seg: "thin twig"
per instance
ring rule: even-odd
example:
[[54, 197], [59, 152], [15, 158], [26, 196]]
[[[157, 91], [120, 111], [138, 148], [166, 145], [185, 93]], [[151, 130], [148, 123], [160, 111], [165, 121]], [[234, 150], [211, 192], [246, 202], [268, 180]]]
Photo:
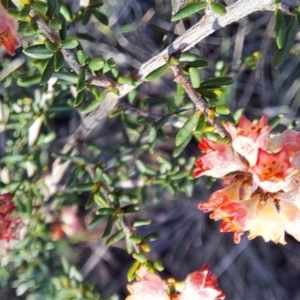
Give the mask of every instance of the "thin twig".
[[195, 105], [196, 108], [203, 113], [209, 123], [214, 126], [215, 129], [220, 136], [224, 138], [224, 137], [228, 137], [230, 140], [230, 136], [228, 132], [227, 132], [218, 118], [216, 118], [212, 110], [209, 106], [205, 101], [206, 100], [202, 99], [198, 92], [191, 86], [190, 78], [183, 74], [182, 70], [177, 66], [173, 66], [172, 69], [175, 77], [174, 81], [180, 84], [185, 90], [188, 95]]
[[[50, 41], [56, 44], [60, 44], [61, 40], [57, 32], [49, 27], [49, 26], [32, 8], [30, 12], [31, 17], [35, 20], [39, 28], [47, 37]], [[111, 79], [103, 75], [94, 76], [94, 75], [86, 69], [85, 75], [85, 79], [91, 84], [100, 87], [106, 88], [115, 85], [115, 82]], [[78, 74], [82, 67], [77, 61], [73, 52], [69, 50], [65, 49], [60, 49], [63, 55], [65, 60], [70, 68]]]
[[[151, 120], [155, 122], [156, 122], [165, 117], [155, 113], [148, 113], [130, 105], [122, 101], [120, 101], [119, 105], [118, 103], [118, 108], [122, 110], [124, 113], [135, 117], [139, 117], [140, 116]], [[163, 124], [167, 124], [172, 126], [176, 128], [180, 128], [183, 126], [184, 122], [181, 120], [175, 117], [170, 115], [169, 119]]]

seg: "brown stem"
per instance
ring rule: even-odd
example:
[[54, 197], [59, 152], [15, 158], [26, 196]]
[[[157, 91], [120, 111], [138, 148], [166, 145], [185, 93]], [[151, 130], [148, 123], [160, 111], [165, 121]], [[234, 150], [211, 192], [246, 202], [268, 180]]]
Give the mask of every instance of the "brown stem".
[[198, 92], [191, 86], [190, 78], [183, 74], [182, 70], [177, 66], [173, 66], [172, 69], [173, 72], [175, 77], [174, 81], [180, 84], [185, 90], [188, 95], [195, 105], [196, 108], [203, 113], [206, 118], [211, 125], [213, 125], [219, 135], [224, 138], [224, 137], [228, 137], [230, 140], [230, 134], [226, 131], [221, 122], [218, 118], [216, 118], [212, 110], [209, 106], [205, 101], [206, 100], [202, 99]]

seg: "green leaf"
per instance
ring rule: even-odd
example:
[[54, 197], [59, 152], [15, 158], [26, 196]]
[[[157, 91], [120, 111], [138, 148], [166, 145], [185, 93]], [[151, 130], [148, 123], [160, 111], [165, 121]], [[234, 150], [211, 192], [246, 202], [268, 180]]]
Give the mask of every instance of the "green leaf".
[[193, 88], [198, 88], [200, 85], [201, 81], [198, 69], [194, 67], [190, 67], [192, 68], [189, 68], [189, 72], [191, 83]]
[[196, 13], [206, 8], [208, 4], [204, 3], [192, 3], [179, 10], [179, 11], [172, 16], [171, 21], [177, 21], [190, 16], [191, 15]]
[[133, 253], [133, 255], [132, 255], [134, 259], [135, 259], [139, 262], [142, 263], [142, 264], [147, 262], [148, 260], [147, 256], [143, 253]]
[[45, 2], [39, 1], [34, 1], [32, 4], [32, 5], [34, 9], [42, 14], [46, 14], [46, 13], [48, 10], [48, 6]]
[[26, 157], [23, 155], [7, 155], [3, 157], [0, 160], [1, 163], [6, 163], [11, 164], [9, 163], [13, 164], [18, 163], [25, 161], [26, 161]]
[[218, 97], [218, 95], [211, 90], [207, 89], [200, 88], [199, 91], [202, 96], [210, 99], [214, 99]]
[[155, 232], [153, 232], [149, 234], [144, 237], [145, 240], [150, 241], [154, 241], [158, 239], [159, 238], [159, 234]]
[[115, 213], [115, 209], [111, 208], [101, 208], [95, 213], [98, 215], [113, 215]]
[[41, 75], [31, 75], [33, 76], [19, 77], [17, 80], [17, 84], [22, 87], [28, 87], [33, 85], [36, 84], [40, 83], [41, 79]]
[[86, 61], [87, 57], [84, 51], [82, 50], [78, 50], [77, 53], [76, 53], [79, 64], [84, 65]]
[[64, 40], [61, 43], [62, 50], [63, 49], [73, 49], [77, 47], [78, 45], [79, 44], [77, 39], [75, 38], [68, 38]]
[[164, 266], [163, 266], [161, 261], [154, 261], [153, 263], [153, 267], [158, 271], [160, 272], [164, 270]]
[[71, 84], [77, 84], [78, 78], [79, 77], [75, 74], [74, 74], [67, 72], [58, 72], [54, 73], [54, 76], [58, 78], [59, 79], [63, 80], [70, 83]]
[[27, 18], [30, 12], [30, 5], [24, 5], [19, 14], [18, 19], [21, 20], [25, 21]]
[[178, 157], [186, 147], [188, 145], [192, 138], [192, 135], [188, 137], [184, 140], [184, 142], [174, 149], [173, 156], [174, 157]]
[[84, 98], [85, 92], [83, 89], [81, 92], [77, 93], [77, 95], [75, 99], [73, 104], [75, 108], [76, 107], [79, 106], [83, 100]]
[[43, 72], [41, 79], [40, 84], [44, 84], [47, 83], [52, 76], [54, 71], [54, 57], [52, 57], [47, 63]]
[[122, 211], [126, 213], [132, 213], [136, 212], [140, 210], [140, 207], [136, 205], [128, 205], [123, 207], [122, 206]]
[[72, 14], [70, 9], [69, 6], [66, 5], [60, 2], [60, 5], [59, 6], [60, 10], [59, 10], [61, 14], [67, 22], [71, 22], [72, 20]]
[[45, 45], [49, 51], [54, 52], [56, 51], [57, 47], [57, 45], [48, 39], [45, 40]]
[[86, 25], [89, 21], [91, 17], [92, 11], [92, 9], [88, 7], [86, 8], [85, 8], [82, 15], [81, 20], [82, 25]]
[[126, 236], [125, 235], [125, 234], [123, 229], [120, 230], [114, 234], [109, 238], [107, 239], [105, 244], [107, 245], [105, 246], [110, 246], [115, 243], [119, 241]]
[[79, 73], [78, 80], [76, 88], [76, 91], [79, 92], [83, 91], [85, 87], [85, 69], [82, 68]]
[[49, 51], [44, 44], [37, 44], [39, 45], [35, 45], [25, 48], [27, 49], [23, 49], [23, 53], [31, 58], [38, 59], [48, 59], [52, 57], [53, 56], [53, 52]]
[[226, 115], [230, 114], [230, 110], [228, 106], [226, 105], [219, 105], [215, 107], [215, 112], [221, 115]]
[[49, 25], [52, 29], [57, 30], [61, 30], [62, 28], [62, 21], [58, 19], [52, 19], [49, 21]]
[[133, 222], [133, 227], [137, 227], [142, 226], [149, 225], [151, 224], [151, 220], [149, 219], [139, 219]]
[[187, 52], [186, 52], [184, 53], [183, 53], [180, 55], [179, 62], [192, 62], [198, 60], [199, 60], [199, 55]]
[[279, 124], [280, 124], [281, 121], [284, 115], [280, 114], [276, 116], [269, 120], [269, 125], [271, 129], [273, 129]]
[[226, 12], [226, 7], [223, 5], [219, 3], [213, 3], [211, 7], [212, 7], [212, 10], [216, 13], [220, 15], [225, 15], [227, 11]]
[[202, 59], [198, 59], [194, 61], [188, 63], [184, 68], [186, 70], [191, 67], [199, 68], [203, 68], [207, 66], [208, 66], [209, 62], [208, 64], [208, 61]]
[[290, 52], [291, 49], [294, 44], [295, 39], [298, 29], [298, 20], [296, 16], [293, 16], [290, 22], [287, 30], [285, 42], [282, 48], [277, 51], [275, 56], [274, 61], [275, 68], [279, 68], [285, 61]]
[[122, 76], [118, 77], [117, 81], [119, 82], [117, 83], [131, 85], [135, 85], [136, 81], [136, 80], [131, 77], [127, 77]]
[[107, 16], [95, 9], [93, 9], [92, 12], [99, 22], [107, 26], [108, 26], [109, 22], [108, 18], [107, 17]]
[[102, 236], [103, 237], [105, 237], [109, 235], [112, 229], [113, 223], [113, 216], [111, 215], [109, 215], [107, 219], [107, 222], [106, 227]]
[[198, 123], [200, 118], [200, 114], [201, 113], [197, 112], [194, 114], [189, 118], [178, 132], [176, 136], [175, 143], [176, 146], [178, 146], [182, 144], [188, 137], [192, 136], [192, 134]]
[[147, 76], [145, 77], [145, 81], [148, 82], [150, 82], [162, 76], [167, 72], [170, 67], [170, 65], [168, 64], [166, 64], [162, 66], [152, 72]]
[[47, 1], [48, 3], [48, 7], [49, 5], [48, 12], [48, 16], [54, 17], [52, 16], [56, 13], [58, 4], [57, 1], [59, 0], [49, 0]]
[[205, 81], [200, 84], [201, 88], [211, 88], [209, 89], [217, 88], [225, 86], [228, 86], [234, 83], [233, 79], [230, 77], [219, 77], [217, 78], [213, 78]]
[[201, 134], [202, 130], [203, 132], [206, 126], [206, 123], [205, 116], [202, 114], [201, 114], [197, 125], [195, 131], [195, 132], [199, 134], [200, 132]]
[[91, 71], [97, 71], [101, 70], [104, 66], [104, 62], [105, 63], [103, 59], [101, 58], [95, 58], [93, 59], [89, 62], [88, 66]]
[[276, 22], [275, 29], [276, 38], [276, 42], [278, 49], [281, 49], [284, 45], [286, 38], [286, 33], [287, 35], [286, 28], [286, 23], [282, 10], [278, 8], [276, 8], [275, 13], [275, 18]]
[[[104, 98], [99, 100], [95, 99], [90, 103], [83, 109], [82, 110], [81, 112], [84, 114], [85, 114], [89, 113], [95, 109], [101, 104], [105, 97], [102, 97]], [[102, 94], [106, 95], [103, 93], [102, 93]]]
[[54, 54], [54, 69], [57, 73], [64, 65], [64, 58], [63, 54], [59, 51]]
[[89, 7], [96, 8], [98, 8], [102, 6], [103, 4], [103, 0], [90, 0]]
[[140, 268], [141, 264], [137, 259], [130, 268], [127, 274], [127, 278], [128, 282], [130, 282], [136, 278], [136, 274], [135, 276], [136, 271]]
[[142, 238], [137, 235], [132, 235], [129, 237], [129, 241], [130, 239], [133, 243], [138, 244], [142, 242]]
[[94, 228], [98, 225], [102, 223], [106, 218], [106, 216], [100, 216], [102, 215], [94, 217], [92, 221], [89, 223], [88, 227], [90, 228]]

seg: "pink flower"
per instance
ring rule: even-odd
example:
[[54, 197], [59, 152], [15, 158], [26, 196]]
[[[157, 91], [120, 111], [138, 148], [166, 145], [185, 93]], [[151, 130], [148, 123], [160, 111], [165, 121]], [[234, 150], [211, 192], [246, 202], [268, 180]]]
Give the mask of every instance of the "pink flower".
[[6, 49], [6, 50], [10, 55], [14, 55], [15, 51], [19, 44], [18, 41], [18, 37], [17, 33], [18, 25], [17, 21], [13, 17], [9, 15], [3, 6], [0, 1], [0, 21], [1, 19], [0, 26], [0, 46], [3, 45]]
[[209, 267], [206, 263], [200, 270], [195, 272], [188, 275], [186, 279], [184, 288], [178, 300], [210, 300], [225, 299], [225, 295], [221, 289], [217, 288], [217, 279], [208, 269]]
[[141, 267], [137, 272], [139, 279], [138, 281], [132, 284], [127, 286], [128, 290], [132, 294], [125, 299], [127, 300], [170, 300], [169, 296], [167, 292], [167, 286], [158, 275], [151, 273], [144, 267]]
[[229, 133], [232, 139], [232, 146], [235, 152], [236, 152], [245, 158], [249, 162], [250, 166], [255, 165], [257, 159], [258, 149], [260, 148], [266, 150], [268, 143], [268, 135], [270, 128], [267, 124], [267, 116], [264, 115], [259, 121], [250, 122], [245, 116], [242, 116], [239, 123], [237, 127], [230, 123], [226, 123], [225, 126], [226, 129]]
[[216, 142], [211, 141], [206, 138], [203, 138], [198, 145], [201, 150], [206, 154], [199, 156], [196, 162], [196, 169], [194, 173], [194, 177], [198, 177], [204, 175], [211, 176], [216, 178], [220, 178], [232, 172], [239, 171], [246, 171], [247, 167], [241, 160], [238, 156], [235, 155], [229, 145], [224, 143]]
[[[228, 145], [209, 141], [204, 139], [198, 146], [206, 153], [199, 157], [196, 163], [195, 177], [202, 175], [208, 175], [217, 178], [226, 176], [223, 180], [223, 188], [213, 193], [207, 202], [199, 204], [199, 209], [210, 213], [210, 218], [217, 220], [222, 220], [220, 232], [234, 232], [234, 243], [239, 243], [243, 234], [249, 230], [249, 239], [260, 236], [267, 242], [271, 242], [285, 244], [285, 233], [291, 234], [296, 239], [300, 241], [300, 134], [290, 129], [268, 141], [268, 135], [270, 128], [267, 124], [267, 117], [263, 116], [258, 122], [251, 122], [243, 116], [237, 127], [229, 123], [225, 125], [232, 138], [232, 150]], [[243, 164], [243, 168], [233, 168], [231, 163], [236, 164], [237, 160]], [[242, 163], [240, 156], [244, 157], [249, 163]]]
[[217, 288], [217, 278], [208, 270], [208, 266], [206, 263], [200, 270], [188, 275], [184, 283], [184, 287], [181, 292], [177, 288], [181, 286], [181, 283], [169, 284], [165, 282], [157, 275], [149, 272], [145, 267], [141, 267], [137, 272], [138, 277], [138, 281], [128, 286], [128, 290], [130, 291], [131, 295], [126, 298], [126, 300], [212, 300], [225, 299], [225, 296], [221, 289]]
[[284, 148], [288, 151], [289, 155], [291, 156], [295, 153], [300, 151], [300, 133], [293, 130], [287, 130], [280, 134], [275, 136], [270, 139], [268, 144], [268, 148], [274, 152], [276, 152]]

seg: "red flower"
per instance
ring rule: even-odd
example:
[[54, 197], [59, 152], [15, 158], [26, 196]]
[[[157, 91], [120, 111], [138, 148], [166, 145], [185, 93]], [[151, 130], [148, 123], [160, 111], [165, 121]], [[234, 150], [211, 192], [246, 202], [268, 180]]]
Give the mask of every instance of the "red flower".
[[217, 278], [207, 269], [210, 267], [206, 263], [200, 270], [195, 272], [188, 275], [186, 279], [184, 288], [178, 300], [210, 300], [225, 299], [225, 295], [221, 289], [217, 288]]
[[0, 26], [0, 46], [3, 45], [6, 49], [6, 50], [10, 55], [14, 55], [15, 51], [19, 44], [18, 42], [18, 38], [17, 34], [18, 24], [16, 20], [8, 14], [4, 7], [3, 6], [0, 1], [0, 21], [1, 19]]
[[15, 209], [15, 206], [12, 200], [11, 194], [8, 193], [0, 195], [0, 213], [1, 215], [5, 215], [9, 213]]

